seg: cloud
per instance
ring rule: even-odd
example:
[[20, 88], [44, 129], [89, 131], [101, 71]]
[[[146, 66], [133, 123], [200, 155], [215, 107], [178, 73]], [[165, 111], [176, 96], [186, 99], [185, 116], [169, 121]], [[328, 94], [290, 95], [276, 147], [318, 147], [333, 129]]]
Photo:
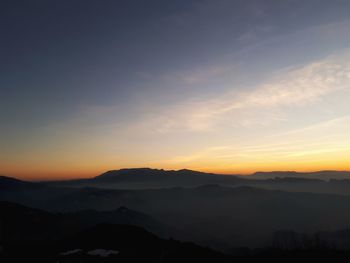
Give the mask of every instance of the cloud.
[[282, 72], [274, 78], [253, 88], [249, 87], [240, 90], [234, 89], [216, 97], [204, 100], [192, 100], [170, 107], [166, 110], [148, 118], [140, 124], [140, 127], [147, 127], [154, 132], [164, 133], [176, 131], [188, 131], [197, 132], [209, 131], [224, 126], [239, 126], [243, 127], [255, 125], [268, 125], [277, 121], [281, 121], [285, 120], [284, 111], [293, 107], [302, 107], [321, 101], [328, 96], [340, 91], [347, 90], [350, 88], [350, 63], [343, 54], [342, 56], [332, 56], [320, 61], [317, 61], [301, 67]]
[[321, 131], [325, 134], [329, 133], [335, 127], [342, 127], [343, 130], [347, 130], [350, 128], [349, 125], [343, 125], [350, 123], [350, 115], [346, 115], [348, 116], [343, 116], [324, 121], [304, 127], [292, 130], [289, 131], [281, 134], [275, 135], [273, 136], [278, 137], [289, 135], [302, 135], [307, 133], [311, 134], [315, 134], [316, 132]]
[[227, 146], [209, 147], [198, 150], [186, 155], [181, 155], [165, 160], [160, 160], [159, 163], [170, 165], [174, 165], [179, 167], [196, 165], [220, 168], [220, 166], [227, 168], [234, 167], [237, 165], [241, 168], [252, 169], [256, 167], [249, 167], [249, 165], [269, 164], [273, 167], [271, 164], [292, 164], [296, 162], [315, 162], [325, 160], [329, 161], [330, 154], [338, 155], [341, 157], [348, 156], [344, 152], [349, 153], [350, 149], [350, 140], [345, 138], [341, 140], [334, 140], [334, 139], [322, 141], [312, 140], [312, 136], [303, 139], [295, 137], [290, 137], [289, 140], [269, 143], [263, 142], [254, 142], [254, 144], [234, 145]]
[[298, 129], [272, 136], [257, 136], [248, 140], [222, 141], [223, 144], [216, 146], [204, 147], [187, 154], [177, 156], [167, 160], [163, 160], [164, 164], [176, 166], [207, 165], [207, 167], [212, 167], [235, 168], [235, 165], [242, 167], [245, 165], [248, 170], [267, 164], [274, 169], [276, 169], [275, 165], [289, 164], [289, 169], [294, 164], [298, 163], [311, 164], [317, 162], [330, 165], [334, 162], [341, 162], [348, 159], [350, 148], [350, 141], [349, 137], [350, 129], [350, 115], [324, 121]]

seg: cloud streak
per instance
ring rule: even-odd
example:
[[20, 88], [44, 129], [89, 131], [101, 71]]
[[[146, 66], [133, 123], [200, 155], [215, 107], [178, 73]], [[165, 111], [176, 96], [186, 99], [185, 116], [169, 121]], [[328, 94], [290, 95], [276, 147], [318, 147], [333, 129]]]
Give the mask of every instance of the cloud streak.
[[280, 73], [280, 75], [269, 81], [253, 88], [248, 88], [249, 91], [237, 91], [233, 89], [215, 98], [211, 98], [206, 100], [192, 100], [169, 108], [153, 117], [147, 119], [141, 126], [148, 126], [155, 127], [154, 132], [164, 133], [182, 130], [196, 132], [210, 131], [223, 125], [238, 126], [265, 125], [278, 121], [286, 120], [282, 111], [289, 108], [306, 106], [315, 102], [318, 102], [328, 96], [340, 91], [345, 90], [350, 88], [350, 63], [342, 56], [333, 56], [323, 60], [311, 63], [305, 66]]

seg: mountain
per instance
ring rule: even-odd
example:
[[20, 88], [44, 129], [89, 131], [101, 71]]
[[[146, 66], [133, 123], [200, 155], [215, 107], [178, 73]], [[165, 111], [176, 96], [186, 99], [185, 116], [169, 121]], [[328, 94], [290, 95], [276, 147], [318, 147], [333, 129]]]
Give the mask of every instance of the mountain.
[[[93, 209], [101, 212], [124, 206], [151, 216], [157, 221], [176, 231], [171, 231], [173, 237], [182, 240], [192, 241], [201, 245], [207, 245], [219, 249], [224, 249], [235, 246], [260, 246], [268, 244], [274, 232], [282, 229], [288, 229], [300, 232], [334, 230], [341, 228], [350, 228], [350, 197], [340, 195], [291, 192], [263, 189], [249, 186], [225, 187], [215, 184], [210, 184], [193, 188], [176, 187], [160, 189], [127, 190], [119, 189], [75, 188], [67, 190], [63, 189], [62, 193], [50, 198], [43, 192], [30, 201], [23, 192], [15, 201], [30, 206], [58, 212], [70, 213], [81, 210]], [[109, 218], [108, 212], [104, 217]], [[148, 229], [146, 223], [142, 225]]]
[[169, 170], [145, 168], [133, 168], [129, 169], [111, 170], [93, 178], [55, 182], [48, 183], [54, 185], [76, 187], [90, 187], [135, 189], [150, 188], [158, 188], [179, 186], [186, 187], [191, 187], [206, 184], [236, 184], [245, 180], [245, 179], [232, 175], [224, 175], [200, 172], [186, 169], [176, 170]]
[[152, 168], [128, 168], [130, 169], [111, 170], [104, 173], [94, 178], [96, 180], [118, 181], [147, 180], [161, 180], [176, 176], [177, 177], [190, 177], [207, 176], [211, 177], [217, 175], [207, 173], [190, 170], [186, 169], [176, 170], [150, 169]]
[[348, 171], [340, 171], [324, 170], [326, 171], [306, 172], [284, 171], [261, 172], [257, 172], [249, 176], [249, 178], [256, 179], [263, 179], [284, 178], [288, 177], [293, 178], [306, 178], [323, 180], [336, 179], [350, 179], [350, 172]]
[[[342, 191], [349, 194], [350, 184], [346, 181], [342, 183], [337, 180], [328, 182], [323, 180], [295, 178], [288, 178], [257, 180], [244, 180], [239, 183], [226, 186], [213, 183], [192, 187], [174, 187], [147, 189], [108, 189], [88, 187], [66, 187], [51, 185], [34, 190], [0, 191], [0, 200], [6, 200], [49, 211], [57, 217], [62, 213], [66, 219], [59, 222], [67, 222], [63, 229], [74, 227], [78, 224], [88, 227], [98, 223], [111, 223], [139, 225], [162, 237], [170, 235], [177, 239], [191, 241], [218, 249], [224, 249], [236, 246], [261, 246], [269, 243], [274, 232], [285, 229], [301, 232], [331, 231], [341, 228], [350, 228], [350, 196], [336, 194], [308, 193], [310, 189], [314, 191]], [[52, 229], [61, 234], [60, 225], [50, 224]], [[19, 215], [19, 220], [28, 216]]]
[[163, 236], [168, 236], [176, 230], [158, 221], [152, 217], [144, 213], [139, 212], [128, 208], [124, 206], [119, 207], [119, 208], [112, 210], [99, 211], [91, 209], [89, 210], [82, 210], [74, 212], [65, 213], [66, 218], [71, 218], [79, 222], [81, 226], [89, 226], [106, 223], [113, 224], [118, 224], [140, 226], [158, 235]]
[[[227, 262], [228, 258], [222, 254], [207, 248], [201, 247], [192, 243], [183, 243], [178, 241], [161, 239], [141, 228], [132, 226], [118, 225], [98, 225], [92, 228], [77, 234], [64, 242], [67, 250], [78, 247], [83, 249], [83, 251], [90, 251], [101, 247], [105, 250], [113, 251], [117, 252], [113, 262], [201, 262]], [[61, 262], [67, 262], [60, 256]]]
[[[94, 187], [110, 189], [141, 189], [177, 187], [194, 187], [207, 184], [213, 184], [237, 186], [241, 185], [262, 187], [269, 189], [278, 189], [290, 191], [301, 191], [321, 193], [333, 193], [350, 194], [350, 183], [343, 187], [339, 185], [339, 181], [350, 180], [350, 172], [344, 171], [324, 171], [305, 173], [290, 171], [258, 172], [248, 176], [232, 175], [226, 175], [200, 172], [186, 169], [178, 170], [170, 170], [143, 168], [133, 168], [129, 169], [111, 170], [93, 178], [62, 181], [46, 182], [44, 183], [51, 186], [66, 187]], [[329, 184], [324, 183], [330, 181]]]
[[2, 229], [0, 239], [11, 240], [43, 240], [50, 237], [56, 239], [61, 238], [68, 234], [83, 230], [97, 224], [109, 223], [110, 224], [121, 224], [141, 226], [155, 233], [166, 236], [170, 233], [171, 229], [146, 214], [142, 213], [123, 207], [109, 211], [83, 210], [75, 212], [65, 213], [55, 213], [49, 212], [39, 209], [31, 208], [10, 202], [0, 201], [0, 225]]
[[53, 200], [56, 198], [61, 198], [62, 195], [66, 195], [77, 190], [75, 188], [71, 188], [53, 185], [47, 183], [35, 182], [31, 182], [20, 180], [14, 178], [2, 176], [0, 178], [0, 201], [7, 201], [19, 203], [30, 206], [34, 204], [37, 208], [41, 207], [40, 203], [45, 203], [49, 200]]
[[0, 242], [11, 242], [17, 240], [34, 240], [43, 239], [49, 236], [56, 236], [57, 233], [60, 233], [59, 229], [57, 225], [57, 220], [58, 216], [55, 215], [42, 210], [30, 208], [28, 207], [13, 203], [1, 201], [0, 204]]
[[194, 187], [209, 184], [216, 184], [226, 186], [250, 186], [273, 190], [279, 190], [297, 192], [325, 193], [350, 195], [350, 179], [346, 179], [350, 174], [349, 172], [333, 171], [324, 171], [309, 173], [301, 173], [293, 171], [257, 172], [249, 176], [229, 175], [225, 175], [201, 172], [184, 169], [175, 171], [173, 170], [168, 171], [160, 169], [140, 168], [129, 169], [111, 170], [93, 178], [74, 180], [50, 182], [46, 182], [48, 186], [75, 188], [91, 187], [109, 189], [156, 189], [176, 187]]
[[[209, 175], [209, 174], [185, 169], [176, 171], [172, 170], [167, 171], [162, 169], [140, 168], [131, 168], [129, 169], [111, 170], [104, 173], [92, 179], [101, 182], [105, 181], [112, 182], [135, 181], [152, 181], [167, 180], [174, 177], [188, 177], [188, 178], [192, 177], [205, 176]], [[215, 176], [211, 174], [209, 176]]]
[[[291, 231], [280, 231], [275, 233], [273, 237], [273, 246], [255, 249], [243, 248], [232, 248], [227, 255], [193, 243], [161, 238], [146, 230], [137, 226], [118, 224], [108, 224], [104, 223], [82, 228], [79, 224], [68, 223], [66, 214], [55, 214], [6, 202], [0, 202], [0, 227], [0, 262], [27, 262], [48, 263], [59, 262], [63, 263], [78, 262], [99, 262], [103, 263], [114, 262], [196, 262], [235, 262], [242, 258], [270, 260], [275, 259], [323, 259], [348, 258], [350, 254], [350, 231], [346, 229], [332, 232], [321, 232], [314, 234], [308, 234]], [[198, 189], [201, 193], [210, 194], [215, 190], [216, 186], [206, 186]], [[254, 193], [260, 193], [254, 189], [240, 189], [240, 191], [250, 190]], [[125, 208], [121, 208], [122, 212], [125, 213]], [[332, 246], [332, 244], [339, 245], [339, 247]]]
[[0, 190], [3, 191], [9, 191], [22, 190], [27, 189], [25, 190], [32, 189], [36, 189], [40, 188], [45, 187], [45, 185], [41, 183], [34, 183], [20, 180], [10, 177], [4, 176], [0, 176]]
[[273, 190], [265, 190], [248, 186], [236, 187], [224, 187], [217, 185], [207, 185], [193, 188], [175, 188], [148, 190], [109, 190], [85, 189], [73, 194], [62, 202], [55, 202], [54, 206], [70, 210], [81, 208], [107, 209], [115, 205], [124, 205], [153, 216], [158, 220], [170, 226], [176, 227], [180, 229], [175, 237], [182, 240], [189, 240], [201, 244], [223, 249], [231, 246], [259, 246], [266, 245], [272, 233], [281, 229], [291, 229], [302, 232], [312, 230], [314, 231], [350, 227], [350, 197], [324, 194], [296, 193]]
[[[1, 179], [5, 182], [10, 182], [8, 190], [0, 192], [0, 232], [3, 240], [20, 241], [39, 243], [49, 239], [53, 242], [57, 242], [101, 224], [135, 225], [143, 228], [163, 238], [170, 236], [178, 240], [194, 242], [199, 245], [206, 246], [223, 251], [243, 246], [253, 248], [271, 245], [275, 238], [274, 233], [286, 230], [309, 235], [316, 232], [333, 232], [339, 229], [350, 229], [350, 179], [323, 181], [314, 177], [303, 178], [298, 176], [278, 177], [274, 179], [240, 179], [235, 177], [201, 173], [187, 170], [167, 171], [148, 169], [125, 169], [111, 172], [89, 180], [107, 181], [96, 186], [140, 183], [145, 188], [135, 189], [108, 189], [93, 187], [68, 187], [59, 183], [45, 184], [25, 182], [9, 178]], [[170, 186], [150, 189], [148, 182], [156, 182], [164, 180]], [[343, 248], [347, 246], [348, 238], [344, 233], [328, 235], [328, 239], [338, 239], [344, 236]], [[36, 208], [21, 207], [5, 200]], [[179, 186], [179, 177], [182, 184], [187, 183], [186, 187]], [[196, 178], [195, 184], [188, 178]], [[73, 250], [80, 247], [69, 247]], [[281, 235], [283, 240], [287, 235]]]
[[[174, 262], [190, 260], [196, 262], [226, 262], [227, 257], [218, 252], [189, 243], [183, 243], [178, 241], [162, 239], [140, 227], [131, 225], [97, 223], [87, 226], [75, 220], [77, 215], [65, 214], [55, 214], [6, 202], [0, 202], [0, 262], [43, 262], [47, 263], [54, 262], [133, 262], [137, 261], [154, 262]], [[135, 212], [131, 212], [124, 208], [120, 208], [117, 212], [135, 215]], [[136, 213], [138, 217], [145, 218], [142, 214]], [[84, 213], [80, 215], [88, 215]]]

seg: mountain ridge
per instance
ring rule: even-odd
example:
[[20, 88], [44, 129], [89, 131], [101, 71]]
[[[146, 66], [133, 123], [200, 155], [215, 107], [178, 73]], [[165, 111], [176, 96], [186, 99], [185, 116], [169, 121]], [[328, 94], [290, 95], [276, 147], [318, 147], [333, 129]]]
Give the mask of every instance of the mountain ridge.
[[295, 177], [308, 178], [312, 176], [316, 179], [350, 179], [350, 171], [342, 170], [323, 170], [307, 172], [300, 172], [292, 170], [283, 170], [261, 171], [257, 171], [247, 175], [239, 174], [225, 174], [199, 171], [185, 168], [177, 170], [171, 170], [143, 167], [130, 168], [112, 169], [93, 177], [90, 177], [75, 179], [47, 180], [35, 181], [19, 179], [15, 177], [11, 176], [0, 175], [0, 188], [5, 183], [19, 184], [20, 183], [31, 183], [35, 184], [42, 183], [77, 181], [78, 182], [83, 181], [104, 180], [108, 180], [114, 177], [129, 176], [136, 176], [140, 177], [153, 176], [165, 176], [169, 175], [188, 176], [218, 176], [230, 178], [257, 179], [273, 179], [276, 177]]
[[306, 178], [315, 177], [312, 179], [321, 179], [325, 180], [336, 179], [349, 179], [350, 177], [350, 171], [327, 170], [321, 170], [319, 171], [306, 172], [288, 171], [270, 171], [266, 172], [262, 171], [258, 171], [248, 176], [248, 177], [256, 179], [272, 179], [278, 177], [293, 177]]

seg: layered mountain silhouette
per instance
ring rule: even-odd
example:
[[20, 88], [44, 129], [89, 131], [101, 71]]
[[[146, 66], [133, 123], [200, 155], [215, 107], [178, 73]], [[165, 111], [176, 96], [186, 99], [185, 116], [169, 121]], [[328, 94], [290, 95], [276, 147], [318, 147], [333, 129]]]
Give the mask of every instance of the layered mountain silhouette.
[[[115, 212], [115, 207], [127, 207], [147, 215], [152, 215], [151, 223], [146, 224], [142, 216], [133, 218], [130, 222], [147, 228], [158, 234], [162, 234], [159, 225], [176, 231], [170, 232], [174, 238], [190, 241], [220, 249], [225, 249], [238, 246], [263, 246], [268, 244], [274, 232], [285, 229], [289, 229], [300, 232], [311, 231], [323, 231], [333, 229], [350, 228], [350, 196], [288, 192], [277, 190], [268, 190], [249, 186], [225, 187], [213, 184], [196, 187], [177, 187], [161, 189], [126, 190], [91, 188], [60, 188], [56, 187], [52, 190], [38, 190], [33, 198], [33, 191], [27, 191], [14, 192], [12, 196], [8, 195], [6, 200], [55, 212], [61, 212], [85, 220], [76, 220], [81, 224], [86, 224], [90, 221], [102, 223], [109, 218], [114, 222], [126, 222], [113, 220], [120, 217], [121, 212]], [[82, 210], [97, 210], [100, 214], [95, 213]], [[105, 210], [114, 210], [115, 215], [111, 212], [105, 212]], [[161, 224], [152, 224], [152, 222], [161, 222]], [[0, 197], [5, 194], [1, 192]]]
[[4, 176], [0, 176], [0, 190], [3, 191], [8, 191], [23, 190], [36, 189], [44, 187], [44, 184], [38, 183], [34, 183], [20, 180], [10, 177]]
[[289, 178], [303, 178], [319, 180], [339, 179], [341, 180], [346, 179], [350, 179], [350, 172], [348, 171], [338, 171], [327, 170], [323, 171], [311, 172], [306, 172], [284, 171], [260, 172], [257, 172], [249, 176], [250, 178], [259, 179], [265, 179], [284, 178], [288, 177]]
[[127, 179], [128, 180], [142, 178], [142, 180], [158, 180], [162, 178], [173, 177], [175, 176], [180, 177], [194, 177], [202, 176], [211, 177], [216, 175], [214, 174], [206, 173], [190, 170], [189, 169], [173, 170], [154, 169], [148, 168], [131, 168], [129, 169], [111, 170], [104, 173], [94, 178], [96, 180], [110, 180], [114, 181], [114, 180], [118, 181]]
[[257, 180], [289, 178], [302, 179], [325, 180], [335, 179], [336, 180], [343, 180], [350, 179], [350, 172], [346, 171], [323, 171], [303, 173], [292, 171], [257, 172], [250, 175], [244, 176], [236, 174], [234, 175], [227, 175], [208, 173], [185, 169], [177, 170], [169, 170], [145, 168], [128, 168], [130, 169], [111, 170], [93, 178], [89, 178], [83, 179], [62, 181], [53, 183], [67, 184], [74, 185], [94, 183], [107, 183], [112, 184], [117, 183], [121, 184], [126, 183], [145, 183], [149, 184], [154, 183], [167, 183], [172, 186], [194, 186], [202, 184], [219, 183], [237, 184], [242, 182], [246, 184], [248, 179], [252, 181]]
[[[262, 259], [282, 259], [286, 257], [290, 258], [331, 259], [348, 257], [350, 253], [350, 230], [346, 229], [330, 232], [321, 232], [308, 234], [292, 231], [278, 231], [274, 233], [271, 246], [257, 249], [239, 248], [230, 249], [226, 254], [192, 243], [177, 241], [173, 239], [161, 238], [139, 226], [127, 224], [120, 224], [120, 214], [126, 214], [128, 218], [134, 217], [149, 221], [149, 217], [123, 207], [113, 211], [102, 212], [92, 211], [84, 211], [76, 213], [52, 213], [7, 202], [0, 202], [0, 262], [61, 262], [65, 263], [72, 262], [185, 262], [235, 262], [243, 257]], [[196, 189], [207, 196], [212, 194], [217, 186], [207, 186]], [[112, 219], [113, 223], [101, 223], [101, 216], [106, 222]], [[113, 216], [104, 213], [117, 213]], [[249, 190], [258, 193], [253, 188]]]
[[124, 207], [120, 207], [116, 209], [107, 211], [87, 210], [80, 210], [75, 212], [59, 213], [52, 213], [39, 209], [30, 208], [14, 203], [4, 201], [0, 201], [0, 221], [2, 228], [1, 235], [1, 239], [10, 240], [38, 240], [47, 238], [56, 239], [61, 238], [67, 235], [90, 227], [99, 224], [122, 224], [139, 226], [161, 235], [168, 235], [172, 230], [148, 215]]
[[[143, 168], [141, 169], [126, 169], [110, 171], [91, 179], [35, 183], [22, 181], [6, 177], [0, 177], [0, 200], [11, 202], [48, 211], [62, 222], [71, 222], [63, 227], [68, 229], [73, 223], [88, 227], [100, 223], [127, 224], [138, 225], [162, 237], [172, 236], [176, 239], [195, 242], [199, 244], [223, 250], [240, 246], [264, 246], [271, 243], [274, 232], [286, 229], [302, 233], [306, 232], [329, 231], [350, 228], [350, 180], [346, 179], [321, 180], [315, 176], [303, 178], [289, 174], [285, 177], [276, 177], [272, 179], [251, 179], [235, 176], [204, 173], [188, 170], [171, 171]], [[61, 233], [53, 225], [48, 228]], [[27, 215], [19, 215], [18, 218], [25, 218]]]
[[[115, 211], [101, 213], [89, 211], [73, 214], [55, 214], [6, 202], [0, 202], [0, 224], [1, 228], [0, 237], [0, 258], [1, 262], [21, 262], [25, 261], [38, 262], [131, 262], [139, 261], [154, 262], [174, 262], [187, 260], [205, 262], [226, 262], [226, 256], [213, 250], [188, 243], [182, 243], [178, 241], [162, 239], [140, 227], [128, 224], [119, 224], [123, 221], [135, 218], [149, 222], [150, 218], [134, 211], [130, 211], [126, 208], [121, 208]], [[111, 221], [114, 223], [100, 223]]]
[[226, 183], [235, 184], [245, 179], [232, 175], [229, 176], [217, 174], [200, 172], [186, 169], [178, 170], [168, 170], [144, 168], [132, 168], [130, 169], [111, 170], [93, 178], [55, 182], [56, 185], [75, 186], [100, 186], [104, 188], [113, 188], [117, 187], [122, 188], [158, 188], [180, 186], [186, 187], [197, 186], [203, 184], [220, 183], [224, 184]]
[[46, 185], [54, 187], [75, 187], [95, 187], [109, 189], [155, 189], [177, 187], [194, 187], [207, 184], [216, 184], [226, 186], [252, 186], [266, 189], [290, 191], [295, 192], [330, 193], [333, 194], [350, 194], [350, 185], [349, 172], [335, 171], [323, 171], [310, 173], [286, 172], [258, 172], [248, 176], [230, 175], [225, 175], [201, 172], [184, 169], [175, 171], [171, 170], [169, 171], [160, 169], [140, 168], [124, 169], [108, 171], [96, 177], [76, 180], [45, 182]]

